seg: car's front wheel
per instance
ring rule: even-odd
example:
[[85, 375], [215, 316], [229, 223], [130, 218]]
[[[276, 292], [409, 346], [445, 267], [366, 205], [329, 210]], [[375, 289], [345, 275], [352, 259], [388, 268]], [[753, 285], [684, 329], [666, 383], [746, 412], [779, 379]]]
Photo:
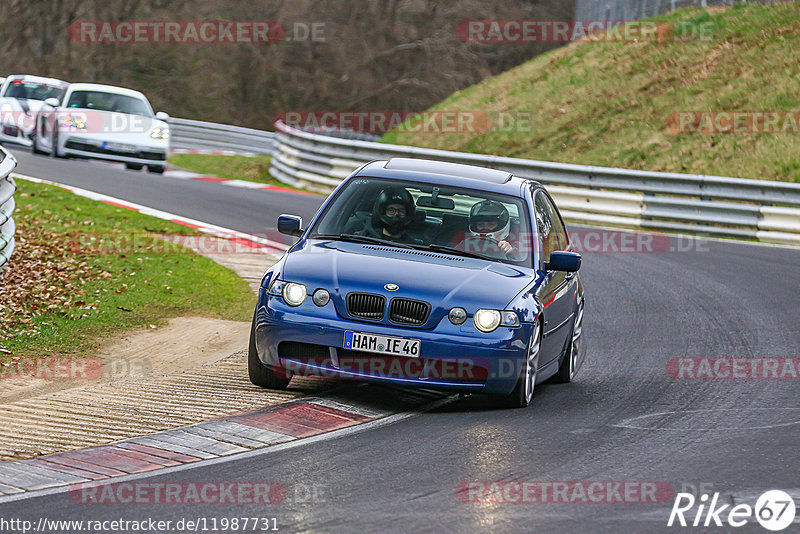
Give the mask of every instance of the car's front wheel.
[[57, 158], [66, 158], [63, 154], [59, 153], [59, 135], [58, 131], [60, 126], [56, 123], [52, 136], [52, 145], [51, 156]]
[[574, 378], [576, 373], [579, 360], [582, 356], [583, 347], [582, 340], [582, 327], [584, 306], [581, 302], [578, 309], [573, 327], [571, 340], [567, 353], [562, 361], [556, 374], [553, 378], [553, 382], [560, 383], [570, 383]]
[[508, 396], [499, 398], [502, 405], [509, 408], [521, 408], [529, 406], [532, 400], [535, 385], [538, 372], [539, 359], [541, 346], [541, 323], [537, 321], [530, 339], [525, 359], [522, 366], [521, 371], [514, 389]]
[[259, 359], [256, 345], [255, 336], [256, 324], [254, 318], [251, 329], [248, 353], [248, 366], [249, 378], [252, 384], [263, 388], [284, 390], [290, 382], [291, 377], [284, 373], [277, 373], [270, 367], [263, 364]]
[[130, 170], [139, 171], [143, 168], [144, 164], [129, 163], [125, 163], [125, 165], [126, 169]]
[[165, 171], [165, 166], [161, 166], [149, 165], [147, 170], [151, 173], [159, 174], [163, 174]]

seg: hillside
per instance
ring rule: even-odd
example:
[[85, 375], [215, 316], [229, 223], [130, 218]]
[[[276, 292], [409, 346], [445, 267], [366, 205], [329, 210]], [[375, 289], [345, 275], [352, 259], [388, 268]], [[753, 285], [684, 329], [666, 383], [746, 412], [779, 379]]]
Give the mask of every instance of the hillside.
[[[539, 56], [518, 67], [452, 95], [431, 109], [485, 111], [495, 122], [502, 112], [532, 118], [531, 123], [504, 130], [493, 126], [483, 133], [426, 133], [390, 132], [382, 140], [394, 143], [583, 164], [800, 182], [800, 2], [767, 5], [748, 4], [725, 8], [690, 8], [657, 18], [661, 42], [611, 42], [579, 41]], [[735, 124], [735, 132], [720, 133], [714, 130], [729, 130]], [[514, 46], [507, 43], [484, 46]], [[753, 134], [751, 124], [760, 131]]]

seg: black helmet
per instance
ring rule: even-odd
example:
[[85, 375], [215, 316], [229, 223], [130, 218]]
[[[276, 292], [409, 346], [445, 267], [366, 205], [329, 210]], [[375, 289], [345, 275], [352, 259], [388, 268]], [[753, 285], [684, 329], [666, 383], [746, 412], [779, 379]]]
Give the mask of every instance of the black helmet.
[[[492, 237], [499, 241], [505, 238], [508, 234], [510, 223], [510, 219], [508, 211], [502, 203], [491, 200], [484, 200], [473, 205], [470, 211], [470, 231], [476, 235], [487, 235]], [[492, 222], [497, 224], [492, 231], [478, 231], [477, 224], [481, 222]]]
[[[376, 229], [385, 228], [392, 234], [397, 234], [403, 231], [414, 220], [415, 212], [415, 205], [414, 200], [410, 193], [404, 188], [389, 188], [380, 192], [374, 204], [372, 218], [372, 224]], [[392, 204], [400, 204], [405, 208], [406, 212], [405, 216], [386, 216], [386, 207]]]

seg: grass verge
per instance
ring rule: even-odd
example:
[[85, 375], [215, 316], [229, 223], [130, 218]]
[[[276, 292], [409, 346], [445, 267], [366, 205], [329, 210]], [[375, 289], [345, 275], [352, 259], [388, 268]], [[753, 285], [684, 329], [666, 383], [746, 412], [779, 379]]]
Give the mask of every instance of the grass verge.
[[[800, 92], [800, 2], [787, 2], [768, 5], [738, 4], [728, 8], [688, 8], [654, 19], [675, 31], [660, 42], [576, 42], [539, 56], [518, 67], [452, 95], [432, 109], [486, 112], [493, 123], [486, 131], [457, 133], [389, 132], [382, 141], [432, 148], [503, 155], [533, 159], [636, 169], [800, 182], [800, 131], [797, 96]], [[719, 112], [754, 112], [750, 120], [758, 120], [758, 113], [791, 112], [765, 133], [715, 133], [702, 122], [692, 124], [695, 130], [674, 128], [678, 112], [709, 112], [721, 121], [721, 130], [729, 130]]]
[[308, 192], [314, 192], [308, 190], [291, 186], [276, 179], [269, 172], [271, 156], [265, 155], [248, 156], [240, 155], [185, 154], [171, 154], [168, 159], [169, 164], [195, 173], [224, 178], [244, 180], [285, 188]]
[[3, 353], [23, 357], [58, 355], [92, 355], [101, 341], [132, 328], [163, 325], [171, 317], [196, 315], [243, 321], [251, 319], [254, 297], [247, 283], [230, 270], [185, 248], [170, 244], [166, 246], [159, 236], [166, 234], [192, 234], [194, 230], [174, 223], [78, 196], [57, 187], [18, 180], [15, 212], [17, 248], [0, 280], [0, 345]]

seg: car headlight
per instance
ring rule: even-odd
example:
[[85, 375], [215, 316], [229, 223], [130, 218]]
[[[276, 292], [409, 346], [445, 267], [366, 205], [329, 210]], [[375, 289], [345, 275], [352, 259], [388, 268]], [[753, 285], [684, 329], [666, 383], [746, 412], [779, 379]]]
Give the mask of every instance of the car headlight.
[[501, 326], [510, 327], [516, 327], [520, 326], [520, 322], [519, 317], [517, 313], [513, 311], [502, 311], [501, 314]]
[[287, 282], [280, 280], [275, 280], [270, 286], [268, 292], [270, 295], [277, 296], [281, 296], [288, 305], [293, 306], [299, 306], [304, 302], [307, 295], [306, 285], [291, 282]]
[[70, 116], [66, 118], [65, 117], [63, 125], [68, 128], [74, 127], [78, 129], [85, 129], [86, 127], [85, 121], [80, 117]]
[[168, 128], [163, 128], [155, 127], [151, 132], [150, 136], [155, 139], [168, 139], [170, 135], [170, 132]]
[[520, 327], [520, 321], [517, 313], [513, 311], [503, 311], [484, 309], [479, 309], [473, 316], [474, 323], [477, 329], [483, 332], [492, 332], [500, 326], [509, 327]]
[[480, 309], [474, 314], [473, 320], [476, 327], [480, 331], [488, 333], [496, 329], [501, 324], [501, 314], [498, 310]]

